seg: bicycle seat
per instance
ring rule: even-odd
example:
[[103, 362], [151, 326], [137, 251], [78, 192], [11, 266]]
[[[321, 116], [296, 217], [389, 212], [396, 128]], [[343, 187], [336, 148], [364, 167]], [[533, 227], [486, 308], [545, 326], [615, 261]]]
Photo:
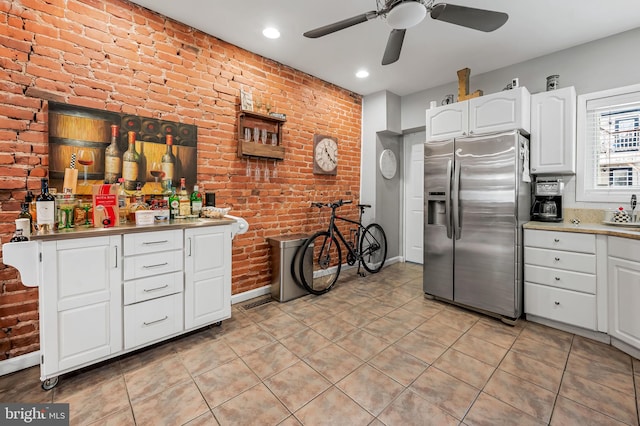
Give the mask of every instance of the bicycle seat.
[[357, 206], [360, 208], [371, 208], [371, 205], [367, 204], [358, 204]]

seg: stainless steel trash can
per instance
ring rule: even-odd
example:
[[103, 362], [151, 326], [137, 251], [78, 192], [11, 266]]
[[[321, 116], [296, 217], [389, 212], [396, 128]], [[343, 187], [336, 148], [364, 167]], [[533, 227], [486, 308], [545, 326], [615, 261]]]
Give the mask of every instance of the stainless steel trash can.
[[[271, 292], [272, 298], [281, 302], [285, 302], [308, 294], [307, 290], [297, 283], [292, 273], [292, 262], [296, 262], [294, 270], [297, 276], [297, 263], [296, 253], [298, 249], [306, 240], [309, 236], [300, 234], [295, 234], [271, 238], [267, 238], [272, 250], [272, 259], [273, 269], [271, 285]], [[309, 264], [308, 270], [311, 271], [312, 265], [312, 250], [307, 257]]]

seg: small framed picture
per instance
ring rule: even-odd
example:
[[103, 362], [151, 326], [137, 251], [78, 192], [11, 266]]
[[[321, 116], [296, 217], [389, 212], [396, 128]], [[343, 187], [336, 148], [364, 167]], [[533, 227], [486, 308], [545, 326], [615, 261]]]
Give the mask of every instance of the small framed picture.
[[240, 90], [241, 104], [241, 109], [245, 111], [253, 111], [253, 103], [252, 94], [250, 91], [246, 91], [243, 89]]

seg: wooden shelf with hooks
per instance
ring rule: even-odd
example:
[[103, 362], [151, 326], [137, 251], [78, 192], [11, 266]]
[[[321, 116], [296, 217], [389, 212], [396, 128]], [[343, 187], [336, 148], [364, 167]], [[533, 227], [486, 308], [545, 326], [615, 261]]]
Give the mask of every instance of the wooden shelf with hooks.
[[[286, 121], [286, 119], [256, 112], [242, 110], [238, 115], [238, 157], [245, 157], [265, 158], [277, 160], [284, 160], [285, 148], [281, 146], [282, 140], [282, 127]], [[266, 130], [267, 134], [267, 143], [257, 142], [245, 139], [245, 129], [249, 129], [252, 137], [256, 128], [260, 130]], [[277, 141], [276, 145], [271, 145], [272, 135], [276, 135]]]

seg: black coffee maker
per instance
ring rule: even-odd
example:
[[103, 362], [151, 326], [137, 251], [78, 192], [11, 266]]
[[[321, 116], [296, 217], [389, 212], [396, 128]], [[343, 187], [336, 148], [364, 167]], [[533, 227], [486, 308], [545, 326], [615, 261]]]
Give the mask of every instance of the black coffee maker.
[[552, 179], [538, 178], [534, 185], [534, 197], [531, 210], [531, 220], [535, 221], [554, 222], [563, 222], [562, 207], [562, 195], [564, 184], [561, 179]]

